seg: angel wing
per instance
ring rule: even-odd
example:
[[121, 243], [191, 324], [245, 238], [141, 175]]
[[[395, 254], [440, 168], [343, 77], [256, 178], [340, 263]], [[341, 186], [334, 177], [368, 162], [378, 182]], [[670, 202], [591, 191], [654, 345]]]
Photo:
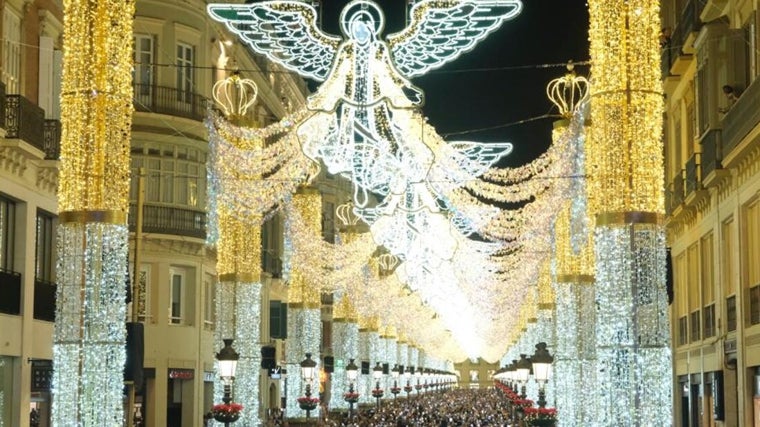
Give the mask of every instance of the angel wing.
[[521, 0], [422, 0], [410, 9], [410, 25], [400, 32], [388, 36], [387, 40], [392, 53], [396, 68], [407, 77], [413, 77], [421, 75], [432, 69], [437, 68], [455, 59], [461, 54], [471, 50], [477, 43], [499, 27], [503, 21], [510, 19], [519, 14], [522, 8]]
[[326, 34], [317, 27], [317, 11], [311, 6], [299, 1], [263, 1], [262, 2], [253, 4], [209, 4], [206, 9], [212, 18], [225, 24], [230, 31], [236, 34], [256, 52], [300, 75], [322, 81], [329, 75], [335, 54], [343, 39]]
[[501, 158], [511, 153], [514, 146], [510, 143], [501, 142], [497, 143], [486, 143], [467, 141], [451, 141], [448, 145], [455, 150], [454, 159], [458, 162], [461, 169], [469, 174], [474, 178], [482, 174]]

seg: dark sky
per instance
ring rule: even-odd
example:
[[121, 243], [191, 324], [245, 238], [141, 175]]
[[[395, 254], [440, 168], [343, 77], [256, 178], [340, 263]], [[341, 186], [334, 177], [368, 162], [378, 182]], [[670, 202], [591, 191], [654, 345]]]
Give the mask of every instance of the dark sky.
[[[585, 0], [524, 0], [522, 13], [480, 42], [475, 49], [443, 67], [413, 81], [426, 95], [425, 115], [441, 135], [509, 124], [555, 112], [546, 96], [545, 89], [549, 80], [566, 74], [565, 66], [541, 67], [545, 64], [563, 64], [570, 60], [581, 62], [588, 60], [588, 14]], [[531, 160], [544, 151], [550, 142], [552, 118], [545, 118], [527, 123], [467, 134], [446, 136], [446, 140], [501, 141], [513, 142], [515, 149], [502, 165], [519, 165]], [[383, 9], [387, 20], [385, 34], [401, 31], [405, 23], [405, 0], [375, 0]], [[340, 10], [349, 0], [323, 0], [323, 26], [325, 30], [338, 35], [337, 23]], [[587, 76], [588, 66], [577, 66], [576, 71]]]

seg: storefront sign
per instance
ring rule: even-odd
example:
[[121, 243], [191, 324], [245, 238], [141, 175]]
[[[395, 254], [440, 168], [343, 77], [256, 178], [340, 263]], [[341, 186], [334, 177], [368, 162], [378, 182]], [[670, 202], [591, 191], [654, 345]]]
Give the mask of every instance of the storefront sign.
[[169, 368], [169, 378], [171, 379], [190, 380], [194, 378], [194, 371], [191, 369], [181, 369]]
[[52, 382], [53, 368], [52, 361], [44, 360], [32, 360], [32, 369], [31, 374], [32, 378], [31, 391], [36, 392], [46, 392], [50, 391]]

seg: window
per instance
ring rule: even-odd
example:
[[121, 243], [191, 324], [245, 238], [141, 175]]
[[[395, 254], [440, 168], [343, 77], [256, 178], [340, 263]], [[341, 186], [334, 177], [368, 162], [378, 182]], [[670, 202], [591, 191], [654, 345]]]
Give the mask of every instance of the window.
[[0, 270], [14, 271], [15, 224], [16, 206], [14, 202], [9, 199], [0, 196]]
[[204, 282], [204, 290], [205, 294], [204, 305], [204, 328], [207, 330], [213, 330], [215, 322], [215, 293], [214, 278], [208, 274]]
[[185, 286], [185, 272], [179, 269], [173, 268], [170, 271], [170, 295], [169, 318], [169, 323], [172, 324], [179, 325], [184, 324], [185, 307], [186, 303]]
[[[142, 322], [152, 322], [153, 320], [151, 305], [151, 294], [152, 290], [150, 278], [151, 278], [151, 266], [148, 264], [143, 264], [140, 268], [137, 279], [135, 296], [133, 294], [133, 299], [137, 304], [136, 308], [138, 316], [138, 320]], [[132, 272], [134, 267], [130, 267]]]
[[287, 339], [287, 304], [277, 300], [270, 300], [270, 339]]
[[716, 332], [715, 323], [715, 304], [713, 303], [705, 306], [703, 310], [703, 334], [704, 338], [709, 338], [715, 336]]
[[[204, 166], [205, 154], [194, 148], [178, 146], [166, 146], [154, 153], [149, 152], [146, 156], [143, 152], [132, 154], [132, 169], [137, 170], [141, 167], [145, 167], [145, 201], [181, 205], [194, 208], [202, 207], [205, 202], [206, 174]], [[130, 197], [136, 198], [136, 188], [133, 184]]]
[[735, 331], [737, 326], [736, 298], [735, 294], [734, 296], [727, 297], [726, 303], [726, 307], [727, 317], [726, 316], [727, 331], [730, 332]]
[[6, 87], [6, 93], [11, 94], [18, 94], [20, 90], [21, 31], [21, 21], [20, 16], [6, 5], [3, 12], [3, 57], [2, 80]]
[[153, 35], [137, 34], [133, 38], [133, 50], [134, 72], [133, 81], [135, 86], [134, 95], [135, 99], [143, 106], [151, 106], [154, 75], [154, 39]]
[[721, 285], [725, 290], [725, 295], [729, 296], [735, 294], [737, 286], [736, 283], [737, 278], [733, 254], [735, 254], [736, 249], [735, 224], [733, 218], [729, 218], [721, 225]]
[[177, 79], [178, 101], [188, 103], [192, 102], [192, 96], [194, 89], [194, 72], [193, 68], [194, 64], [194, 48], [189, 45], [181, 43], [177, 43], [177, 56], [176, 60], [177, 70]]
[[714, 275], [713, 234], [711, 231], [701, 239], [700, 247], [701, 253], [701, 271], [702, 293], [703, 317], [703, 334], [705, 338], [714, 336], [715, 332], [714, 302]]
[[690, 313], [695, 311], [701, 309], [700, 296], [701, 296], [700, 275], [699, 245], [695, 243], [688, 248], [687, 255], [687, 265], [688, 271], [687, 275], [688, 285], [688, 308]]
[[35, 271], [35, 279], [39, 281], [54, 282], [54, 272], [55, 268], [54, 255], [54, 215], [43, 211], [38, 211], [36, 222], [36, 248]]
[[700, 321], [700, 311], [698, 310], [690, 313], [690, 342], [695, 342], [701, 339], [700, 331], [701, 326]]
[[746, 233], [743, 233], [746, 241], [745, 264], [747, 267], [747, 282], [749, 306], [749, 320], [752, 325], [760, 323], [760, 262], [757, 261], [760, 259], [760, 226], [760, 200], [756, 199], [745, 208], [746, 226]]

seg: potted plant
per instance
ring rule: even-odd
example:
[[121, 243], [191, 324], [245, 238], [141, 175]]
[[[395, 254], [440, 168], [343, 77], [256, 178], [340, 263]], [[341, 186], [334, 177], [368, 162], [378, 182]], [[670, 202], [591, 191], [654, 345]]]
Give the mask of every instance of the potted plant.
[[557, 412], [555, 408], [531, 408], [524, 408], [525, 420], [527, 422], [532, 426], [547, 427], [553, 427], [557, 420]]
[[319, 403], [319, 398], [303, 396], [297, 399], [299, 406], [302, 410], [310, 411], [316, 409]]
[[214, 419], [219, 422], [234, 422], [238, 420], [242, 411], [243, 407], [241, 404], [235, 403], [225, 403], [219, 404], [213, 406], [211, 410]]
[[383, 389], [375, 388], [376, 389], [372, 389], [372, 396], [376, 398], [382, 398], [384, 394], [384, 393]]

